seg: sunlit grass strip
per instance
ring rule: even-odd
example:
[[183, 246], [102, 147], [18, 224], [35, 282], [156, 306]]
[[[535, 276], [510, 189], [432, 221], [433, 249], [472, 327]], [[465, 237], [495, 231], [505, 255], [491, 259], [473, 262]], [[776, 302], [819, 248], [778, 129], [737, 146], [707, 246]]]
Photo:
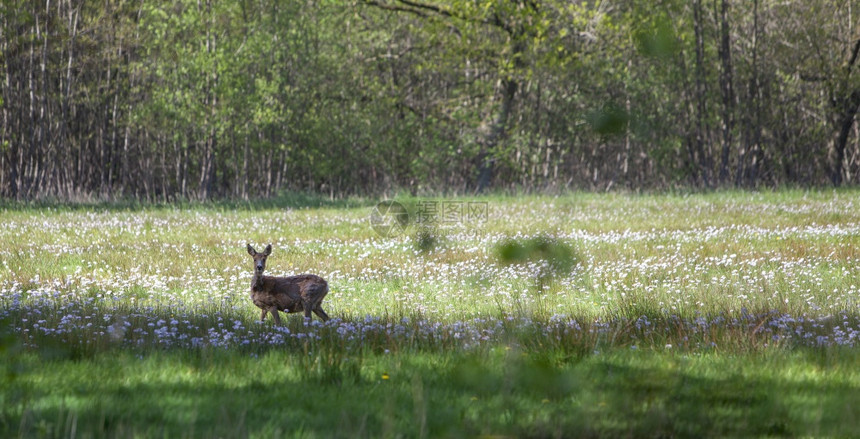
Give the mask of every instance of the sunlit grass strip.
[[[205, 315], [229, 309], [244, 326], [252, 326], [254, 311], [246, 295], [250, 275], [244, 242], [273, 242], [276, 246], [270, 270], [278, 276], [310, 271], [326, 276], [332, 287], [326, 303], [341, 321], [361, 321], [368, 317], [387, 318], [407, 317], [450, 325], [482, 319], [526, 318], [545, 322], [559, 315], [575, 316], [577, 322], [628, 322], [644, 316], [673, 316], [685, 322], [704, 316], [742, 316], [746, 310], [812, 320], [856, 315], [860, 302], [860, 197], [857, 192], [787, 192], [758, 194], [726, 193], [691, 196], [634, 196], [575, 194], [565, 197], [487, 198], [491, 212], [485, 223], [435, 231], [440, 241], [428, 252], [416, 248], [410, 235], [384, 239], [373, 235], [364, 209], [274, 209], [258, 211], [199, 208], [188, 212], [163, 208], [91, 212], [58, 210], [4, 211], [0, 238], [9, 244], [0, 250], [4, 270], [0, 271], [0, 295], [8, 304], [16, 300], [36, 313], [40, 299], [51, 299], [44, 309], [58, 313], [52, 320], [61, 321], [64, 301], [97, 304], [101, 314], [116, 317], [124, 309], [154, 309]], [[527, 240], [545, 236], [574, 248], [579, 262], [570, 273], [547, 278], [540, 260], [508, 264], [497, 259], [493, 248], [508, 239]], [[153, 321], [136, 331], [148, 331]]]

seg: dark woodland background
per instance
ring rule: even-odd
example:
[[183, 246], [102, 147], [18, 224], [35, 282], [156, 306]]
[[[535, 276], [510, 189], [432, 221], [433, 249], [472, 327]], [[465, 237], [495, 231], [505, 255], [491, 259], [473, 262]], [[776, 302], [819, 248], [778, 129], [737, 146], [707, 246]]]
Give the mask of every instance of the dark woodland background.
[[860, 183], [860, 129], [855, 121], [860, 101], [860, 5], [854, 0], [629, 0], [607, 1], [520, 0], [364, 0], [360, 1], [196, 0], [149, 1], [135, 0], [0, 0], [0, 85], [0, 197], [8, 199], [136, 199], [157, 201], [266, 197], [292, 190], [336, 196], [381, 194], [391, 191], [470, 193], [492, 190], [637, 189], [846, 185]]

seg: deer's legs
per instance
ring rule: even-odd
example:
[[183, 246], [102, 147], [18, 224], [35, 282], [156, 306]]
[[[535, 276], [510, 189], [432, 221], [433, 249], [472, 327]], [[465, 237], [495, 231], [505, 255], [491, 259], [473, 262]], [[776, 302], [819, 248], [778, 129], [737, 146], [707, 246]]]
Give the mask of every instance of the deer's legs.
[[276, 307], [273, 307], [268, 310], [270, 311], [275, 321], [276, 325], [280, 326], [282, 325], [280, 317], [278, 311]]
[[320, 305], [317, 305], [313, 310], [314, 313], [324, 321], [324, 322], [329, 320], [329, 317], [326, 312], [322, 309]]
[[262, 311], [260, 321], [263, 322], [265, 321], [266, 316], [268, 312], [266, 309], [262, 309]]

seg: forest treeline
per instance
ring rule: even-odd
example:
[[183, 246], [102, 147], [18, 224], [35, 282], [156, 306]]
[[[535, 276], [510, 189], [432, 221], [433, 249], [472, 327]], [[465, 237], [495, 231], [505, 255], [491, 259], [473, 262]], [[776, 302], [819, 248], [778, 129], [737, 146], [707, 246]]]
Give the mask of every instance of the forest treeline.
[[266, 197], [285, 191], [306, 191], [333, 195], [378, 194], [393, 190], [470, 192], [514, 188], [541, 190], [557, 188], [592, 189], [857, 184], [860, 180], [860, 129], [855, 121], [860, 101], [860, 6], [853, 0], [218, 0], [0, 0], [0, 85], [0, 197], [16, 199], [133, 198], [155, 200]]

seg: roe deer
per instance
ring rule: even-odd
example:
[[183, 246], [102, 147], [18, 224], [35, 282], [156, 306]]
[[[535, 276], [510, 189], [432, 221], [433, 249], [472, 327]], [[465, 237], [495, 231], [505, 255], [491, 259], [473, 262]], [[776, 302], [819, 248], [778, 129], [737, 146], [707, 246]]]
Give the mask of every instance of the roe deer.
[[327, 282], [321, 277], [311, 274], [305, 274], [283, 277], [263, 276], [267, 257], [271, 254], [272, 246], [268, 244], [263, 252], [259, 253], [248, 243], [247, 251], [254, 259], [254, 270], [251, 282], [250, 296], [254, 304], [262, 310], [261, 321], [265, 321], [267, 313], [271, 313], [276, 324], [281, 326], [281, 322], [278, 311], [292, 313], [303, 311], [306, 319], [311, 319], [311, 310], [325, 322], [330, 318], [321, 307], [321, 302], [328, 292]]

